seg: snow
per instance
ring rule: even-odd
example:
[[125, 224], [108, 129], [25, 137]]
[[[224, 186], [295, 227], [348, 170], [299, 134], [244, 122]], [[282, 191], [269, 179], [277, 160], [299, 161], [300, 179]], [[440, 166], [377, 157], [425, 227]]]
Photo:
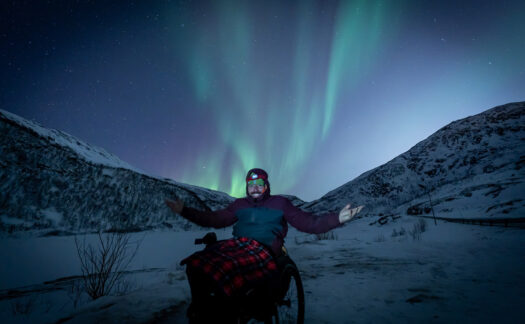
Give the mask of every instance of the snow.
[[146, 229], [167, 227], [182, 230], [192, 226], [183, 220], [174, 223], [172, 213], [165, 207], [164, 198], [177, 196], [183, 198], [189, 207], [199, 208], [222, 209], [235, 199], [225, 193], [180, 183], [146, 174], [135, 169], [103, 150], [80, 141], [72, 136], [56, 130], [46, 129], [39, 125], [8, 112], [0, 110], [0, 126], [2, 133], [0, 144], [0, 200], [2, 204], [1, 217], [0, 236], [18, 236], [45, 235], [59, 231], [65, 234], [77, 232], [95, 231], [101, 228], [135, 228]]
[[[491, 227], [428, 221], [419, 239], [410, 235], [420, 219], [405, 216], [383, 226], [369, 225], [370, 219], [358, 219], [333, 232], [335, 239], [318, 241], [315, 236], [290, 230], [286, 245], [290, 254], [299, 267], [305, 288], [306, 304], [306, 323], [432, 322], [437, 323], [460, 322], [517, 322], [521, 317], [521, 308], [525, 301], [525, 232], [519, 228]], [[185, 311], [190, 301], [190, 294], [183, 268], [178, 265], [181, 259], [202, 247], [192, 245], [194, 238], [201, 237], [206, 231], [183, 232], [151, 231], [133, 234], [133, 240], [142, 240], [141, 247], [125, 279], [131, 283], [132, 290], [121, 296], [106, 296], [90, 302], [86, 297], [75, 308], [70, 285], [80, 271], [72, 237], [48, 237], [17, 239], [2, 239], [0, 245], [0, 257], [3, 261], [0, 270], [0, 310], [4, 323], [51, 322], [70, 317], [66, 323], [147, 323], [186, 323]], [[216, 231], [220, 238], [228, 238], [231, 232], [230, 228]], [[27, 293], [18, 293], [7, 299], [9, 289]], [[27, 314], [16, 312], [29, 304]], [[87, 235], [86, 240], [95, 240], [94, 235]], [[392, 235], [404, 229], [405, 235]]]
[[[518, 322], [522, 317], [521, 308], [525, 303], [525, 265], [524, 232], [522, 228], [469, 225], [428, 220], [423, 225], [419, 217], [407, 215], [408, 207], [425, 208], [429, 206], [427, 191], [418, 186], [423, 175], [431, 194], [433, 207], [438, 217], [457, 219], [522, 219], [525, 206], [522, 194], [525, 190], [523, 159], [525, 148], [523, 144], [525, 102], [495, 108], [481, 114], [452, 123], [388, 163], [367, 172], [314, 202], [304, 204], [304, 208], [316, 213], [337, 209], [349, 202], [367, 205], [362, 214], [369, 215], [332, 232], [332, 239], [324, 240], [291, 230], [287, 238], [286, 246], [299, 268], [304, 282], [306, 297], [306, 323], [431, 322]], [[48, 129], [0, 109], [0, 117], [13, 121], [24, 128], [8, 127], [11, 136], [4, 142], [30, 148], [37, 141], [52, 150], [66, 153], [59, 159], [28, 149], [1, 162], [3, 174], [4, 209], [0, 217], [5, 232], [0, 237], [0, 315], [4, 323], [53, 323], [61, 319], [68, 323], [186, 323], [185, 312], [190, 296], [183, 268], [178, 265], [181, 259], [201, 248], [193, 245], [193, 240], [206, 234], [170, 213], [163, 200], [167, 195], [183, 197], [191, 208], [221, 209], [234, 199], [223, 193], [145, 175], [107, 152], [84, 143], [65, 133]], [[42, 233], [64, 235], [70, 230], [83, 230], [77, 221], [110, 227], [123, 212], [130, 216], [120, 221], [144, 227], [154, 224], [170, 224], [174, 230], [156, 230], [131, 234], [133, 240], [142, 242], [139, 251], [124, 278], [128, 287], [123, 295], [107, 296], [91, 302], [77, 290], [81, 272], [73, 236], [36, 236]], [[45, 174], [37, 168], [31, 170], [40, 174], [42, 182], [33, 183], [27, 172], [18, 172], [20, 165], [31, 166], [26, 160], [48, 162]], [[76, 164], [83, 175], [81, 179], [69, 176], [70, 163], [75, 164], [77, 156], [96, 165]], [[394, 216], [385, 226], [369, 225], [384, 213]], [[96, 243], [97, 235], [78, 235], [81, 240]], [[232, 229], [217, 230], [219, 238], [229, 238]], [[59, 225], [67, 219], [76, 226], [64, 227]], [[40, 137], [27, 136], [36, 132]]]
[[57, 211], [56, 211], [54, 207], [51, 207], [49, 208], [40, 212], [44, 215], [44, 217], [47, 219], [55, 225], [59, 225], [62, 222], [63, 218], [63, 214]]
[[57, 130], [44, 128], [37, 123], [28, 120], [4, 110], [0, 110], [0, 114], [24, 127], [31, 129], [41, 136], [48, 139], [58, 145], [68, 147], [78, 154], [82, 158], [89, 162], [96, 164], [103, 164], [111, 167], [128, 169], [140, 173], [145, 173], [121, 160], [117, 157], [101, 148], [96, 147], [89, 145], [74, 137], [66, 133]]
[[[5, 110], [0, 109], [0, 116], [14, 122], [29, 131], [33, 131], [52, 144], [72, 149], [80, 158], [88, 162], [99, 165], [111, 168], [124, 169], [132, 171], [152, 178], [179, 185], [182, 183], [150, 174], [123, 161], [115, 155], [106, 151], [105, 149], [89, 144], [71, 135], [59, 130], [51, 129], [46, 128], [35, 122], [31, 121]], [[106, 168], [102, 170], [102, 175], [112, 177], [114, 176], [115, 170]], [[213, 195], [228, 196], [224, 193], [205, 189], [207, 196]], [[195, 192], [202, 193], [203, 188], [187, 184], [182, 184], [183, 186], [195, 189]]]
[[11, 225], [19, 225], [28, 224], [25, 221], [17, 218], [7, 217], [9, 216], [2, 215], [0, 218], [1, 221], [6, 224]]
[[[22, 235], [30, 231], [37, 235], [45, 231], [77, 232], [102, 228], [161, 228], [188, 229], [189, 224], [185, 222], [172, 223], [171, 214], [165, 207], [163, 198], [177, 196], [186, 201], [190, 207], [215, 210], [224, 208], [235, 199], [226, 194], [145, 174], [103, 150], [82, 142], [72, 136], [59, 131], [46, 129], [37, 124], [0, 109], [0, 122], [7, 132], [3, 144], [9, 154], [0, 155], [0, 178], [5, 179], [0, 185], [0, 200], [4, 201], [3, 215], [27, 221], [23, 223], [0, 223], [0, 235]], [[525, 113], [525, 101], [496, 107], [475, 116], [452, 122], [391, 161], [367, 172], [313, 202], [305, 203], [296, 198], [292, 201], [308, 212], [321, 213], [338, 210], [348, 203], [366, 205], [361, 214], [368, 217], [397, 216], [412, 214], [430, 216], [428, 211], [433, 210], [439, 217], [465, 220], [480, 219], [518, 222], [523, 220], [525, 202], [521, 193], [525, 191], [525, 170], [522, 166], [525, 148], [523, 144]], [[429, 192], [432, 197], [432, 210], [428, 198]], [[39, 173], [38, 179], [29, 175]]]
[[525, 168], [523, 168], [525, 149], [523, 139], [525, 135], [525, 101], [498, 106], [476, 115], [452, 122], [391, 161], [364, 173], [355, 179], [329, 192], [319, 199], [305, 204], [304, 208], [316, 212], [341, 208], [349, 201], [368, 206], [362, 211], [366, 216], [395, 215], [407, 215], [410, 207], [422, 210], [430, 206], [427, 193], [431, 193], [434, 209], [438, 209], [443, 213], [442, 217], [461, 219], [482, 218], [489, 220], [499, 218], [517, 220], [522, 218], [525, 211], [525, 201], [520, 193], [525, 192]]

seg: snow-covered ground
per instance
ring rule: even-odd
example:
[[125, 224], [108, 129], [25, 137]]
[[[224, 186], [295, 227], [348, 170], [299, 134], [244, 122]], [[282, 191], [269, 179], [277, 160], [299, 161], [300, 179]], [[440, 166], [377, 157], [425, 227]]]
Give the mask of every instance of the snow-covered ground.
[[[286, 245], [301, 272], [306, 294], [306, 323], [345, 323], [434, 322], [438, 323], [461, 322], [483, 322], [516, 323], [523, 320], [522, 308], [525, 303], [525, 231], [519, 228], [489, 227], [438, 222], [437, 226], [430, 220], [426, 220], [426, 230], [418, 236], [412, 231], [420, 219], [404, 217], [381, 227], [368, 225], [370, 218], [358, 219], [334, 231], [335, 239], [318, 241], [315, 237], [291, 230]], [[50, 237], [15, 239], [2, 239], [0, 246], [0, 310], [3, 323], [52, 323], [66, 318], [65, 323], [186, 323], [185, 310], [189, 302], [190, 295], [184, 271], [178, 264], [181, 259], [201, 247], [193, 246], [193, 240], [206, 232], [179, 232], [160, 231], [133, 234], [133, 240], [142, 240], [141, 247], [125, 279], [131, 284], [129, 292], [124, 295], [103, 297], [91, 303], [84, 297], [79, 302], [72, 284], [80, 273], [73, 237]], [[220, 238], [230, 237], [230, 229], [216, 231]]]

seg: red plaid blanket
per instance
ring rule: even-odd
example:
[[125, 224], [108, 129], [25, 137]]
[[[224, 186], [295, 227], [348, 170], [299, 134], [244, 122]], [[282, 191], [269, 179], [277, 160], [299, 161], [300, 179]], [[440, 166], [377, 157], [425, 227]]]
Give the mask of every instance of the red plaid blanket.
[[228, 296], [238, 295], [246, 289], [264, 281], [277, 273], [277, 266], [268, 248], [253, 239], [242, 237], [219, 241], [203, 250], [195, 253], [182, 261], [181, 264], [186, 264], [189, 271], [199, 271], [209, 277], [216, 283], [218, 288]]

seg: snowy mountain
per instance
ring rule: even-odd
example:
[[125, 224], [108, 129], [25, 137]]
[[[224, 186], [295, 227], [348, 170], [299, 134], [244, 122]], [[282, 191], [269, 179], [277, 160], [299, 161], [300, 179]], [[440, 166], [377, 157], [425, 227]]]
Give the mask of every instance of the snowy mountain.
[[[134, 168], [106, 151], [89, 145], [63, 132], [49, 129], [0, 109], [0, 233], [38, 230], [51, 234], [99, 229], [114, 230], [141, 230], [160, 227], [189, 229], [195, 226], [172, 214], [164, 204], [164, 197], [180, 196], [190, 207], [215, 210], [224, 207], [234, 199], [227, 194], [148, 175]], [[372, 216], [431, 215], [431, 204], [437, 217], [482, 219], [521, 218], [525, 215], [525, 183], [525, 101], [496, 107], [477, 115], [453, 122], [389, 162], [365, 173], [317, 200], [307, 203], [294, 196], [287, 196], [297, 206], [313, 212], [339, 211], [348, 201], [367, 206], [360, 216]]]
[[348, 201], [368, 206], [362, 211], [362, 216], [432, 215], [431, 204], [437, 217], [471, 219], [479, 219], [524, 218], [525, 212], [525, 102], [517, 102], [495, 107], [477, 115], [465, 118], [451, 123], [387, 163], [367, 172], [316, 200], [302, 207], [313, 211], [338, 210]]
[[107, 230], [138, 230], [162, 226], [187, 229], [194, 226], [172, 213], [164, 204], [164, 198], [176, 196], [181, 197], [189, 206], [201, 209], [215, 209], [224, 207], [234, 199], [224, 193], [175, 182], [171, 180], [157, 178], [143, 173], [102, 149], [91, 146], [63, 132], [48, 129], [8, 112], [0, 110], [0, 212], [0, 232], [16, 232], [32, 230], [38, 230], [44, 234], [55, 234], [65, 231], [88, 231], [101, 228]]
[[[233, 200], [226, 194], [147, 175], [133, 168], [112, 155], [61, 132], [47, 129], [9, 113], [0, 111], [0, 232], [58, 234], [62, 231], [88, 231], [98, 228], [125, 230], [155, 228], [164, 226], [190, 230], [185, 232], [157, 231], [130, 234], [133, 240], [142, 244], [125, 277], [130, 289], [121, 296], [111, 295], [92, 301], [78, 288], [82, 279], [74, 237], [0, 236], [0, 258], [6, 266], [0, 268], [0, 313], [5, 323], [93, 323], [97, 322], [132, 323], [185, 323], [190, 294], [184, 270], [178, 262], [201, 247], [193, 246], [193, 240], [207, 231], [196, 228], [168, 211], [163, 202], [164, 197], [180, 196], [190, 205], [199, 209], [223, 207]], [[379, 228], [369, 226], [371, 219], [358, 219], [336, 230], [336, 236], [326, 240], [313, 239], [291, 228], [285, 245], [299, 267], [305, 290], [305, 323], [312, 323], [389, 322], [417, 323], [428, 321], [441, 323], [460, 322], [519, 322], [524, 287], [523, 229], [462, 225], [444, 222], [421, 229], [421, 219], [402, 217]], [[349, 201], [368, 205], [363, 214], [370, 216], [428, 215], [430, 193], [437, 217], [516, 218], [523, 217], [525, 142], [525, 103], [516, 103], [494, 108], [478, 115], [451, 123], [395, 159], [358, 177], [316, 201], [306, 203], [294, 196], [287, 196], [294, 204], [317, 211], [336, 210]], [[88, 242], [97, 242], [97, 235], [80, 235]], [[229, 238], [230, 231], [218, 231], [219, 238]]]

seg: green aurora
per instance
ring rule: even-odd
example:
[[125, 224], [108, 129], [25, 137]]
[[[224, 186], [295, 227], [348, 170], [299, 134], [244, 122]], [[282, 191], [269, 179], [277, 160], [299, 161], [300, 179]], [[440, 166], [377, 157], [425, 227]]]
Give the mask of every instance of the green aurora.
[[[394, 24], [387, 21], [387, 12], [393, 12], [388, 1], [364, 1], [343, 2], [333, 13], [335, 18], [332, 24], [326, 23], [330, 20], [316, 15], [318, 3], [304, 0], [296, 10], [291, 10], [286, 20], [295, 22], [293, 30], [287, 30], [277, 22], [272, 22], [272, 8], [265, 8], [263, 13], [247, 3], [217, 2], [208, 16], [215, 19], [204, 20], [196, 26], [187, 27], [174, 37], [185, 61], [194, 96], [200, 108], [216, 122], [217, 138], [209, 140], [221, 142], [210, 147], [218, 148], [197, 152], [193, 166], [186, 166], [180, 181], [226, 192], [235, 197], [245, 196], [244, 175], [252, 167], [266, 168], [272, 178], [285, 178], [278, 191], [285, 191], [295, 185], [289, 174], [302, 175], [306, 162], [320, 143], [326, 139], [340, 104], [341, 93], [349, 93], [373, 64], [375, 54]], [[178, 22], [188, 18], [188, 12], [178, 12], [174, 19]], [[271, 25], [276, 28], [263, 29], [262, 25]], [[271, 34], [273, 29], [281, 29], [281, 33]], [[224, 177], [225, 170], [229, 170], [229, 176]]]

